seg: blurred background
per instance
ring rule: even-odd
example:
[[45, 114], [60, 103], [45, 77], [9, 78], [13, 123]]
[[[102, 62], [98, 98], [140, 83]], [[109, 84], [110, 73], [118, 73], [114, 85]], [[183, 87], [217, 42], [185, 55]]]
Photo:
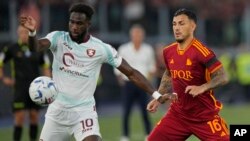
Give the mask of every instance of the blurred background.
[[[245, 113], [249, 113], [250, 107], [250, 12], [250, 0], [167, 0], [85, 0], [84, 2], [90, 3], [95, 9], [95, 14], [92, 20], [91, 34], [112, 45], [117, 48], [123, 43], [129, 41], [128, 31], [131, 25], [135, 23], [140, 23], [145, 27], [146, 33], [146, 42], [150, 44], [154, 47], [157, 60], [157, 73], [151, 83], [157, 88], [157, 81], [161, 75], [162, 71], [162, 63], [159, 58], [161, 57], [158, 51], [163, 47], [174, 41], [172, 34], [172, 18], [175, 11], [180, 8], [189, 8], [196, 12], [198, 19], [198, 27], [196, 31], [196, 37], [209, 47], [213, 49], [224, 65], [230, 79], [230, 83], [223, 87], [216, 89], [216, 97], [223, 102], [227, 109], [229, 107], [233, 109], [238, 106], [237, 112], [242, 106], [247, 110], [233, 116], [239, 116], [232, 120], [228, 119], [230, 123], [241, 123], [241, 117], [246, 116], [246, 120], [242, 120], [243, 123], [250, 124], [250, 117]], [[0, 1], [0, 49], [7, 45], [11, 44], [17, 40], [16, 30], [18, 25], [18, 17], [20, 13], [29, 14], [36, 18], [38, 22], [38, 36], [43, 37], [48, 33], [55, 30], [68, 30], [68, 17], [69, 19], [68, 9], [72, 2], [79, 2], [79, 0], [15, 0], [3, 1]], [[103, 65], [99, 83], [95, 94], [101, 118], [112, 118], [114, 116], [121, 117], [121, 102], [120, 87], [110, 65]], [[11, 88], [4, 86], [0, 81], [0, 129], [8, 128], [12, 126], [12, 118], [11, 103], [13, 95]], [[224, 114], [232, 117], [232, 110], [228, 110], [229, 113]], [[152, 119], [160, 119], [161, 112], [157, 118], [152, 116]], [[121, 127], [117, 127], [119, 137]], [[162, 113], [164, 113], [166, 108], [162, 107]], [[101, 123], [106, 124], [104, 119]]]

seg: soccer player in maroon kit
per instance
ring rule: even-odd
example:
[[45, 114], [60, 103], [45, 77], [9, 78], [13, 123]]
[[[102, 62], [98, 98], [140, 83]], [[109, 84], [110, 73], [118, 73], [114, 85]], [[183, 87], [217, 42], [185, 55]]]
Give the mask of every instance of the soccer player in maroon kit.
[[[219, 86], [221, 86], [227, 83], [228, 79], [221, 63], [216, 57], [213, 51], [208, 48], [197, 39], [194, 37], [194, 33], [196, 26], [197, 19], [195, 14], [191, 11], [186, 9], [178, 9], [174, 15], [172, 25], [173, 23], [173, 31], [176, 41], [176, 42], [164, 48], [163, 53], [166, 69], [165, 73], [163, 75], [159, 89], [159, 93], [177, 93], [178, 97], [177, 101], [171, 103], [169, 110], [166, 114], [156, 126], [149, 136], [147, 141], [184, 141], [193, 134], [202, 141], [229, 141], [229, 132], [225, 121], [219, 116], [219, 112], [222, 108], [222, 104], [215, 99], [213, 89]], [[156, 100], [152, 100], [148, 105], [147, 109], [151, 112], [155, 112], [159, 104]]]

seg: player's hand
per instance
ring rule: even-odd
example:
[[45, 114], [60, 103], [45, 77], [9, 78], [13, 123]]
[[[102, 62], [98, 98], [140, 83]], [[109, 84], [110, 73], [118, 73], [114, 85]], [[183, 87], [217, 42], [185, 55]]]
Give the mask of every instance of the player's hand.
[[185, 93], [187, 93], [193, 96], [194, 97], [195, 97], [200, 94], [204, 93], [206, 90], [205, 85], [197, 86], [193, 85], [191, 86], [187, 86], [185, 90]]
[[35, 19], [33, 17], [29, 16], [21, 15], [20, 18], [20, 24], [31, 32], [34, 32], [36, 29], [36, 24], [37, 24]]
[[160, 104], [156, 99], [154, 99], [150, 101], [147, 106], [147, 110], [152, 113], [155, 113], [157, 110]]
[[162, 103], [162, 104], [169, 100], [173, 101], [171, 102], [176, 102], [178, 100], [178, 96], [177, 93], [174, 93], [170, 94], [165, 94], [161, 96], [158, 100], [158, 102]]

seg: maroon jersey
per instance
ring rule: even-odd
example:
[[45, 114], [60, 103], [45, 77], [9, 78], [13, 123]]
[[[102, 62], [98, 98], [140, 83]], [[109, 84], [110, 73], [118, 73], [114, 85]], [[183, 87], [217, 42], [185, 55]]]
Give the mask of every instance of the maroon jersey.
[[167, 68], [171, 74], [173, 85], [173, 91], [178, 94], [178, 102], [173, 103], [171, 106], [171, 110], [175, 112], [179, 116], [191, 120], [198, 121], [211, 119], [218, 114], [219, 110], [222, 108], [222, 104], [214, 98], [214, 93], [212, 90], [204, 92], [204, 93], [194, 97], [192, 95], [185, 93], [185, 88], [190, 85], [196, 85], [198, 86], [210, 81], [210, 74], [215, 71], [223, 65], [218, 61], [213, 51], [212, 51], [201, 43], [201, 42], [196, 39], [193, 39], [189, 46], [182, 50], [179, 48], [177, 43], [174, 43], [164, 48], [163, 53], [165, 63]]

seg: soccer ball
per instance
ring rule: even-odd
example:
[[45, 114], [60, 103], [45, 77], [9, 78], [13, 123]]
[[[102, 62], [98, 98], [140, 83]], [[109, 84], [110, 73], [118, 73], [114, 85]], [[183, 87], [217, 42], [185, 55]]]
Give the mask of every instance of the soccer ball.
[[58, 94], [58, 92], [55, 83], [50, 77], [45, 76], [41, 76], [36, 78], [31, 82], [29, 89], [29, 95], [32, 101], [39, 105], [44, 106], [46, 106], [53, 102], [56, 98]]

